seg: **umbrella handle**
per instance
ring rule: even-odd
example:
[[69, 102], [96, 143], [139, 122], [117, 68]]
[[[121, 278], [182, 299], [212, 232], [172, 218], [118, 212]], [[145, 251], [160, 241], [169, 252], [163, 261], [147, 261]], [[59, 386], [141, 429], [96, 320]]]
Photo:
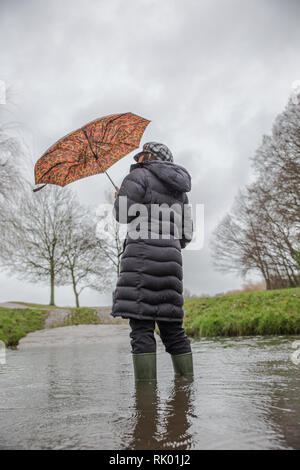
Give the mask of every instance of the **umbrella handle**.
[[98, 156], [97, 155], [94, 151], [92, 147], [91, 143], [88, 137], [87, 133], [85, 129], [83, 129], [83, 132], [88, 142], [88, 143], [93, 155], [98, 162], [98, 163], [102, 169], [102, 170], [107, 176], [113, 185], [116, 190], [117, 190], [117, 186], [116, 186], [107, 172], [107, 171], [104, 170], [101, 164], [98, 160]]
[[113, 181], [107, 172], [106, 170], [105, 173], [113, 185], [116, 190], [118, 189], [116, 185], [115, 185]]

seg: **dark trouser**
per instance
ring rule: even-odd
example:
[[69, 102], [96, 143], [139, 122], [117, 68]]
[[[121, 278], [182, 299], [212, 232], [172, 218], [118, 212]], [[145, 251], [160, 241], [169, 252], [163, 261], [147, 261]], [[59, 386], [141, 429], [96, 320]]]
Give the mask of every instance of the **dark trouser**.
[[[156, 321], [160, 332], [160, 336], [167, 352], [173, 355], [182, 354], [191, 352], [190, 342], [186, 335], [181, 322]], [[156, 352], [156, 341], [154, 336], [155, 322], [154, 320], [146, 320], [130, 319], [129, 322], [131, 329], [131, 333], [130, 333], [132, 352], [134, 354], [151, 353]]]

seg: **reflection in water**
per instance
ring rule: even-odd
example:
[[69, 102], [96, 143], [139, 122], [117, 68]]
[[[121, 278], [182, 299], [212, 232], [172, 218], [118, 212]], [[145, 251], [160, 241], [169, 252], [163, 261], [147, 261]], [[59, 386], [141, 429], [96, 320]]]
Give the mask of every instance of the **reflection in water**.
[[157, 437], [158, 417], [158, 397], [157, 382], [142, 382], [144, 381], [135, 383], [135, 404], [133, 416], [133, 432], [129, 444], [126, 448], [126, 450], [133, 449], [151, 449], [156, 447], [158, 441]]
[[174, 383], [170, 398], [169, 399], [166, 404], [165, 423], [165, 432], [163, 435], [163, 448], [189, 449], [191, 447], [193, 439], [189, 430], [191, 425], [191, 419], [193, 416], [193, 411], [194, 407], [193, 402], [193, 379], [191, 378], [175, 377]]
[[154, 382], [137, 382], [135, 388], [135, 397], [134, 422], [132, 436], [126, 450], [133, 449], [190, 449], [192, 441], [192, 436], [189, 432], [190, 424], [190, 418], [192, 414], [193, 407], [192, 402], [192, 394], [193, 378], [175, 377], [172, 389], [169, 398], [163, 407], [159, 400], [157, 384]]

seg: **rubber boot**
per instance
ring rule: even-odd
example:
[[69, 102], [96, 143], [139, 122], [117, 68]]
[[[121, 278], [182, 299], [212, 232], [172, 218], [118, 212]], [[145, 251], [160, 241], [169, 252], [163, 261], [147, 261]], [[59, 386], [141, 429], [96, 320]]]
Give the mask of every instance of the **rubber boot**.
[[192, 353], [190, 352], [191, 353], [187, 353], [176, 355], [171, 355], [174, 369], [175, 375], [188, 376], [193, 376], [193, 362]]
[[133, 359], [134, 371], [135, 381], [155, 381], [157, 380], [156, 357], [156, 353], [142, 353], [140, 354], [132, 354]]

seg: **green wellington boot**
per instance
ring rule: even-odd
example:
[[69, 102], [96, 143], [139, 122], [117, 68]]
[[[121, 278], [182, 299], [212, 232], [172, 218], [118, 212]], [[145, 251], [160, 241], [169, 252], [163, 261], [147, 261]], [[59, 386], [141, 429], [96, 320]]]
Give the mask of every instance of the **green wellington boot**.
[[156, 357], [156, 353], [142, 353], [140, 354], [132, 354], [133, 360], [134, 371], [135, 381], [148, 381], [157, 380]]
[[182, 354], [176, 355], [171, 355], [175, 375], [188, 376], [193, 376], [193, 362], [192, 353], [186, 353]]

